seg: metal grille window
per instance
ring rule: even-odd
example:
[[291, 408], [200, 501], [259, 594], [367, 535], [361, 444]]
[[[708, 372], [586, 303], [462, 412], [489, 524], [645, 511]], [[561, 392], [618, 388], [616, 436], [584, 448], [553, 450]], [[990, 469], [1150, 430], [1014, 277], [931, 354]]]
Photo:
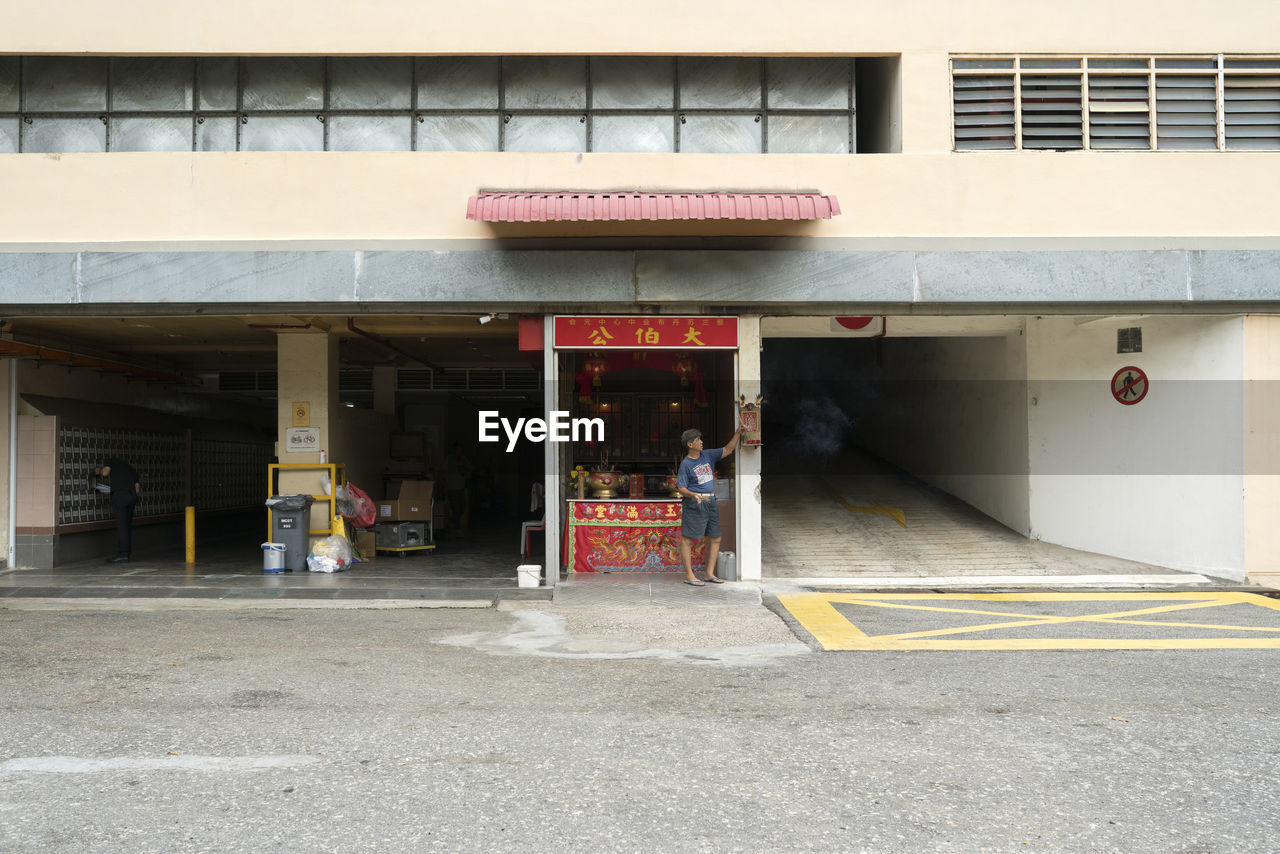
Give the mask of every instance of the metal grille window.
[[118, 58], [38, 56], [0, 58], [0, 153], [143, 151], [416, 151], [853, 153], [856, 149], [854, 62], [853, 58], [657, 57], [392, 57]]
[[[1019, 89], [1021, 112], [1020, 130], [1023, 147], [1030, 149], [1050, 149], [1063, 150], [1083, 148], [1082, 95], [1078, 60], [1023, 60], [1023, 66], [1029, 70], [1020, 76]], [[1076, 70], [1058, 70], [1072, 67]], [[1038, 73], [1029, 73], [1033, 68]]]
[[1225, 58], [1223, 75], [1223, 104], [1225, 145], [1229, 149], [1269, 149], [1280, 148], [1280, 61]]
[[1016, 112], [1013, 67], [1013, 59], [973, 60], [953, 60], [953, 104], [955, 147], [959, 150], [995, 150], [1016, 148], [1015, 118]]
[[954, 150], [984, 150], [1280, 150], [1280, 58], [1219, 56], [969, 57], [952, 59]]

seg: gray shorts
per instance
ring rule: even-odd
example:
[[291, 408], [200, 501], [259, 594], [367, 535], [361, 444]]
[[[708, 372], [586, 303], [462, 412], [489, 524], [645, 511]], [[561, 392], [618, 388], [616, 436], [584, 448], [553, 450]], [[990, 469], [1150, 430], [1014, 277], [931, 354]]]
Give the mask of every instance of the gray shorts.
[[685, 498], [682, 502], [682, 536], [689, 539], [718, 538], [722, 536], [719, 518], [717, 501], [713, 498], [699, 502], [695, 499]]

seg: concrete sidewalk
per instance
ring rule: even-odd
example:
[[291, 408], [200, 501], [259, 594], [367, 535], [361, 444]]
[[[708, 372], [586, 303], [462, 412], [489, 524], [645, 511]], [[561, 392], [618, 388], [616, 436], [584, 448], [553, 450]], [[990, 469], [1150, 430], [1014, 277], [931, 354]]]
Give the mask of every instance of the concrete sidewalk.
[[197, 601], [219, 602], [228, 605], [240, 602], [276, 602], [283, 607], [329, 603], [335, 607], [350, 601], [413, 602], [465, 602], [472, 607], [488, 607], [504, 599], [550, 599], [551, 589], [517, 587], [515, 543], [481, 535], [442, 541], [435, 551], [416, 553], [403, 557], [384, 554], [339, 573], [263, 573], [261, 551], [255, 543], [235, 542], [199, 548], [196, 562], [189, 565], [172, 549], [137, 556], [130, 562], [115, 564], [99, 560], [75, 562], [52, 569], [0, 571], [0, 603], [19, 600], [169, 600], [176, 606]]

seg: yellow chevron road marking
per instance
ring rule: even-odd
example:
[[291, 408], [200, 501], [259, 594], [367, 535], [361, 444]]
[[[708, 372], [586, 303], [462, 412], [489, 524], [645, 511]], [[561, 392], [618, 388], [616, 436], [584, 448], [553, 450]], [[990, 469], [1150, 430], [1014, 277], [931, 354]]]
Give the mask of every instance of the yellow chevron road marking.
[[[971, 593], [959, 594], [913, 593], [889, 594], [807, 593], [778, 594], [779, 601], [825, 650], [1085, 650], [1280, 648], [1280, 601], [1249, 593], [1176, 593]], [[1200, 623], [1131, 619], [1158, 614], [1223, 607], [1243, 604], [1264, 609], [1269, 625], [1234, 625], [1227, 623]], [[979, 603], [1127, 603], [1130, 607], [1110, 612], [1061, 615], [1044, 615], [982, 608]], [[1043, 637], [1043, 627], [1076, 626], [1082, 623], [1146, 628], [1149, 632], [1139, 638], [1074, 637]], [[903, 632], [869, 635], [855, 624], [858, 613], [892, 613], [901, 614]], [[1003, 621], [959, 626], [946, 623], [948, 614], [1004, 617]], [[1168, 629], [1204, 631], [1208, 636], [1191, 638], [1169, 636]], [[956, 636], [981, 632], [1009, 632], [1008, 637], [964, 638]], [[1039, 630], [1036, 637], [1019, 637], [1017, 630], [1032, 627]], [[926, 617], [935, 627], [914, 629]], [[1254, 637], [1239, 637], [1240, 632], [1251, 633]]]

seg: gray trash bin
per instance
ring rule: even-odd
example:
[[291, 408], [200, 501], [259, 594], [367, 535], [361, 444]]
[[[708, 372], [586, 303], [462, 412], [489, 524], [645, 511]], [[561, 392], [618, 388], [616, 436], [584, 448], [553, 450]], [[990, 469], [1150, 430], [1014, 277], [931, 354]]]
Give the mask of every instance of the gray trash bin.
[[267, 499], [266, 504], [270, 509], [272, 518], [271, 542], [285, 544], [284, 567], [286, 571], [302, 572], [307, 570], [306, 558], [309, 552], [309, 532], [311, 509], [313, 498], [309, 495], [280, 495]]

